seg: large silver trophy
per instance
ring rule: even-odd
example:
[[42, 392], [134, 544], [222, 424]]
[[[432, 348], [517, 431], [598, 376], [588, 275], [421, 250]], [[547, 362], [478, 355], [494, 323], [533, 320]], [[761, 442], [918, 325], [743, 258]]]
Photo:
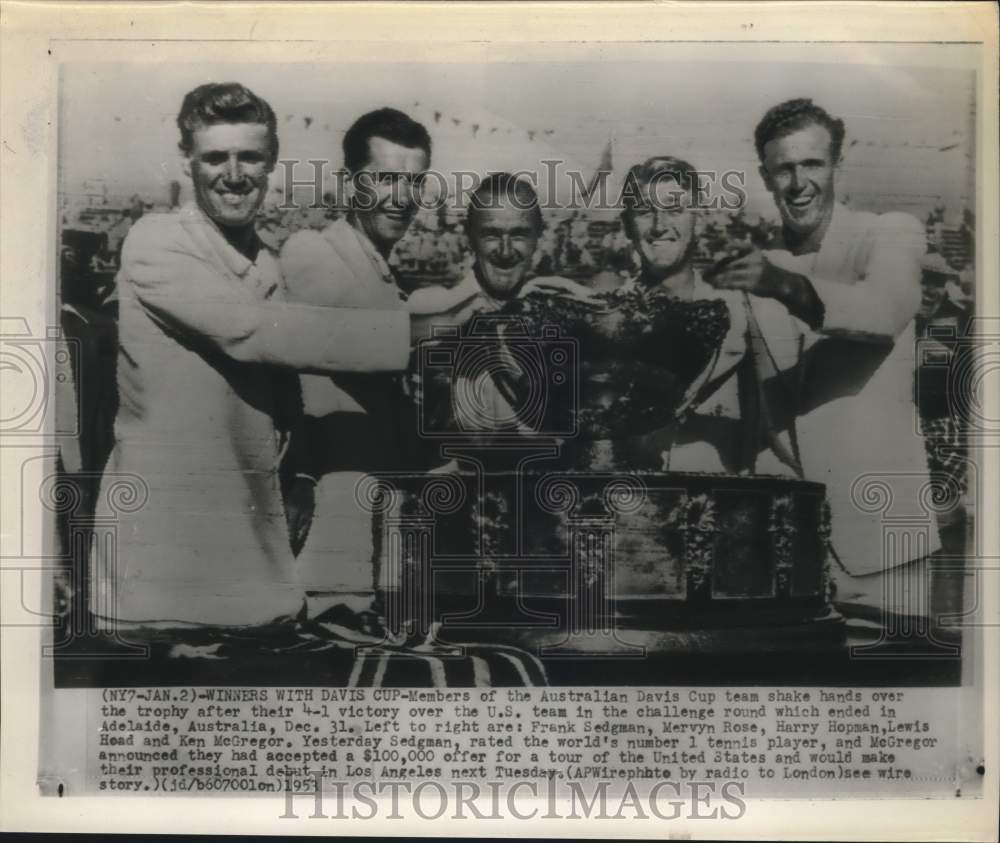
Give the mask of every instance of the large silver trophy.
[[842, 621], [831, 607], [827, 563], [829, 521], [823, 485], [791, 478], [729, 473], [682, 473], [664, 469], [674, 435], [707, 389], [731, 321], [725, 301], [683, 301], [667, 296], [627, 290], [582, 296], [540, 291], [526, 295], [421, 349], [422, 433], [454, 470], [421, 475], [385, 475], [367, 480], [362, 497], [377, 515], [376, 579], [390, 625], [453, 642], [499, 640], [537, 648], [542, 655], [564, 657], [807, 649], [841, 645]]

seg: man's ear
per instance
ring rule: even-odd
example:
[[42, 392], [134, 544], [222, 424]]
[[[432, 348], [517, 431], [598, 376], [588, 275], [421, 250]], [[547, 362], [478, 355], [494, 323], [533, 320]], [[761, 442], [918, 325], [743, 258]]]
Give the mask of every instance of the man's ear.
[[763, 164], [758, 166], [758, 172], [767, 189], [772, 192], [773, 190], [768, 172]]
[[841, 165], [844, 157], [840, 156], [835, 163], [833, 169], [833, 188], [835, 197], [840, 195], [843, 184], [843, 171]]

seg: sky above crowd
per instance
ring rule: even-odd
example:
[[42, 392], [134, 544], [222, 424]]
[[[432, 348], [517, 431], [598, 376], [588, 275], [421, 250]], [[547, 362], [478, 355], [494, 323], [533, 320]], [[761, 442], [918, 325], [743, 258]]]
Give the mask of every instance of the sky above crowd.
[[685, 158], [702, 171], [744, 170], [750, 211], [773, 216], [774, 210], [758, 176], [752, 129], [768, 107], [788, 98], [806, 95], [846, 122], [847, 130], [840, 190], [857, 207], [922, 211], [941, 201], [952, 210], [970, 202], [975, 82], [958, 47], [941, 47], [944, 52], [919, 54], [872, 46], [819, 47], [780, 62], [773, 44], [741, 49], [734, 59], [723, 46], [659, 44], [623, 52], [589, 44], [549, 60], [544, 49], [533, 48], [517, 61], [394, 61], [392, 54], [360, 61], [289, 64], [88, 64], [63, 67], [60, 138], [60, 181], [65, 194], [107, 191], [113, 195], [139, 193], [146, 201], [165, 202], [172, 179], [183, 183], [175, 118], [184, 93], [203, 82], [239, 80], [269, 101], [277, 113], [282, 159], [322, 159], [339, 168], [343, 132], [363, 112], [383, 105], [398, 107], [426, 125], [434, 143], [432, 167], [440, 172], [518, 170], [545, 171], [541, 161], [557, 159], [589, 179], [610, 142], [614, 167], [613, 190], [631, 164], [660, 153]]

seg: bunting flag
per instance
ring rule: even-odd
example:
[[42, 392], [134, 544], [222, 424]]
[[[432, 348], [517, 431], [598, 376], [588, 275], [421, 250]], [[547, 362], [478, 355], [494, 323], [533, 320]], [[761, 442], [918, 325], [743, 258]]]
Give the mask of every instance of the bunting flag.
[[535, 130], [529, 130], [528, 129], [527, 134], [529, 141], [534, 141], [535, 135], [536, 134]]
[[858, 144], [858, 140], [856, 139], [855, 139], [850, 142], [849, 147], [853, 147]]
[[313, 118], [308, 116], [303, 117], [304, 123], [306, 129], [309, 129], [313, 121]]
[[456, 118], [451, 118], [453, 123], [456, 127], [460, 126], [462, 121], [460, 119]]
[[442, 113], [438, 111], [435, 111], [433, 117], [435, 124], [439, 123], [442, 116]]
[[472, 134], [475, 138], [479, 130], [480, 126], [479, 124], [472, 124]]
[[493, 134], [498, 131], [498, 127], [491, 127], [490, 130], [490, 134]]
[[589, 199], [599, 185], [601, 180], [613, 172], [613, 140], [609, 137], [608, 141], [603, 151], [601, 159], [596, 172], [588, 185], [584, 195], [584, 199]]

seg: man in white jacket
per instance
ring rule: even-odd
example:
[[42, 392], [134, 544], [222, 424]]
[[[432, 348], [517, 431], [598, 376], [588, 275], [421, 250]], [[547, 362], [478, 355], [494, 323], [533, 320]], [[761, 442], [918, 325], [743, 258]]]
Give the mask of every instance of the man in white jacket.
[[[796, 424], [805, 476], [826, 483], [833, 519], [832, 545], [843, 570], [854, 577], [876, 574], [931, 553], [940, 547], [933, 512], [928, 510], [929, 478], [923, 443], [916, 426], [913, 387], [915, 364], [914, 318], [921, 301], [920, 266], [926, 248], [923, 226], [908, 214], [852, 211], [836, 201], [835, 181], [845, 131], [844, 124], [808, 100], [798, 98], [770, 108], [755, 130], [761, 174], [782, 216], [782, 232], [774, 250], [754, 252], [727, 266], [712, 282], [719, 288], [743, 290], [778, 301], [810, 328], [801, 382], [805, 389]], [[866, 589], [862, 580], [841, 578], [841, 599]], [[890, 536], [893, 525], [912, 523], [908, 537]], [[922, 611], [912, 600], [896, 609], [910, 613]]]
[[[348, 309], [319, 303], [289, 304], [276, 261], [259, 240], [254, 225], [278, 151], [275, 114], [269, 104], [238, 83], [201, 85], [186, 96], [178, 117], [185, 170], [191, 179], [196, 201], [174, 214], [147, 214], [132, 227], [125, 241], [118, 281], [120, 308], [117, 383], [121, 402], [115, 422], [115, 444], [106, 465], [97, 516], [116, 523], [118, 544], [95, 542], [90, 611], [112, 627], [119, 622], [254, 625], [299, 612], [304, 593], [291, 551], [278, 470], [288, 431], [300, 409], [296, 373], [389, 372], [405, 370], [413, 343], [431, 332], [430, 321], [376, 305]], [[122, 475], [142, 478], [143, 489], [130, 488]], [[435, 325], [449, 317], [437, 314]]]

